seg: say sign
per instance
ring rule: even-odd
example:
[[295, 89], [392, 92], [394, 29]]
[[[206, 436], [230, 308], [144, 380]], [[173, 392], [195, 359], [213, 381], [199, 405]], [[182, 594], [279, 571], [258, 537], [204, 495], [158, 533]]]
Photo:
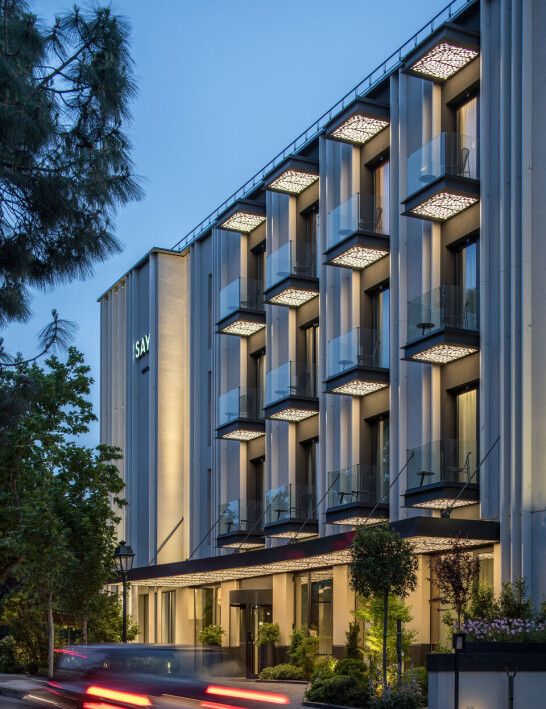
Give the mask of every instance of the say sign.
[[140, 359], [145, 355], [149, 353], [150, 340], [150, 336], [151, 335], [147, 334], [136, 340], [134, 344], [134, 353], [135, 359]]

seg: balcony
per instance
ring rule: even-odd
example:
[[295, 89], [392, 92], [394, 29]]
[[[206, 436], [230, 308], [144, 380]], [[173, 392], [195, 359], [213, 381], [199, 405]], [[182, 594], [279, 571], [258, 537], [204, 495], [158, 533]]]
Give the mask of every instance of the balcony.
[[361, 397], [386, 388], [389, 384], [389, 332], [360, 328], [356, 328], [328, 342], [327, 357], [327, 379], [325, 383], [326, 391], [331, 393]]
[[318, 281], [316, 267], [316, 252], [313, 244], [290, 241], [266, 257], [266, 289], [264, 296], [267, 303], [296, 308], [314, 298], [318, 295]]
[[217, 438], [247, 442], [265, 435], [265, 425], [258, 389], [237, 387], [221, 395], [218, 401], [218, 415]]
[[472, 477], [478, 465], [476, 441], [443, 439], [408, 450], [407, 485], [405, 496], [406, 506], [438, 510], [443, 510], [449, 507], [462, 507], [479, 503], [479, 487], [477, 477]]
[[327, 241], [327, 249], [324, 253], [329, 264], [358, 270], [363, 269], [389, 254], [389, 200], [367, 194], [361, 194], [357, 193], [329, 212], [328, 218]]
[[265, 520], [264, 533], [266, 537], [298, 539], [306, 538], [318, 534], [318, 524], [316, 510], [315, 492], [307, 486], [290, 483], [267, 491], [265, 498]]
[[226, 286], [220, 291], [219, 310], [220, 319], [216, 326], [219, 333], [244, 337], [250, 336], [266, 327], [263, 297], [260, 284], [257, 280], [248, 278], [237, 278]]
[[291, 422], [298, 422], [316, 415], [319, 409], [316, 375], [316, 371], [310, 370], [305, 363], [293, 362], [289, 361], [275, 369], [266, 373], [266, 390], [264, 414], [265, 418]]
[[262, 512], [261, 502], [255, 501], [243, 501], [236, 499], [219, 506], [219, 518], [217, 540], [217, 546], [224, 548], [235, 548], [243, 550], [249, 550], [264, 547]]
[[459, 135], [454, 133], [441, 133], [408, 157], [407, 170], [407, 188], [409, 197], [403, 203], [405, 208], [404, 215], [441, 223], [450, 219], [479, 201], [479, 146], [477, 138]]
[[455, 24], [446, 23], [443, 27], [428, 38], [413, 52], [405, 58], [405, 71], [418, 77], [442, 84], [467, 66], [479, 56], [479, 34]]
[[477, 289], [444, 285], [413, 300], [408, 303], [408, 340], [404, 350], [404, 359], [436, 365], [443, 365], [470, 355], [479, 351], [479, 293]]
[[386, 495], [384, 500], [379, 501], [388, 489], [388, 464], [384, 473], [379, 466], [365, 465], [354, 465], [345, 469], [329, 472], [328, 477], [328, 504], [326, 514], [326, 523], [332, 524], [350, 525], [354, 526], [368, 522], [373, 523], [383, 519], [388, 519], [388, 499]]
[[388, 127], [390, 123], [389, 108], [386, 104], [381, 103], [369, 98], [357, 98], [352, 102], [327, 125], [325, 133], [327, 138], [357, 146], [363, 146]]

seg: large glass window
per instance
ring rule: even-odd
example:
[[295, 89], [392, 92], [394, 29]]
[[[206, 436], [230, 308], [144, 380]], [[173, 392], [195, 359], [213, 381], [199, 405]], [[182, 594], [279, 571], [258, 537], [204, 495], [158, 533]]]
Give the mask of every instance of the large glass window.
[[213, 624], [221, 624], [219, 590], [217, 587], [204, 587], [194, 589], [194, 641], [197, 645], [197, 639], [199, 634], [203, 628]]
[[374, 232], [382, 234], [389, 234], [390, 185], [390, 164], [387, 160], [374, 169], [374, 207], [375, 211], [374, 218]]
[[175, 642], [175, 591], [169, 591], [161, 593], [162, 611], [162, 642], [171, 644]]
[[479, 102], [477, 97], [474, 98], [460, 106], [457, 110], [456, 115], [456, 126], [458, 142], [458, 148], [459, 154], [458, 158], [459, 174], [469, 177], [477, 175], [479, 166], [478, 138], [479, 132]]
[[462, 288], [471, 289], [476, 289], [478, 286], [478, 253], [477, 242], [473, 241], [460, 248], [456, 253], [456, 285]]
[[456, 408], [455, 417], [456, 436], [459, 460], [458, 467], [464, 480], [473, 473], [478, 464], [478, 396], [477, 389], [473, 388], [456, 394], [455, 399]]
[[317, 237], [319, 221], [319, 217], [318, 206], [314, 206], [313, 208], [304, 215], [305, 223], [305, 239], [306, 243], [314, 245], [317, 241]]
[[307, 371], [310, 377], [311, 389], [310, 396], [318, 396], [318, 360], [319, 354], [318, 350], [319, 346], [319, 327], [318, 323], [315, 323], [305, 329], [305, 358]]
[[139, 636], [140, 642], [149, 643], [149, 595], [138, 595], [138, 616]]
[[257, 414], [261, 417], [265, 402], [266, 372], [266, 359], [265, 352], [262, 352], [254, 357], [255, 367], [255, 376], [257, 395]]
[[333, 582], [331, 568], [304, 574], [297, 574], [295, 578], [295, 611], [297, 627], [307, 626], [311, 631], [319, 636], [319, 653], [327, 655], [332, 654], [333, 634]]
[[372, 463], [376, 472], [376, 478], [378, 485], [377, 493], [379, 499], [386, 493], [389, 483], [389, 420], [388, 416], [383, 416], [375, 421], [371, 424], [372, 432], [372, 452], [373, 458]]
[[377, 357], [378, 366], [388, 368], [389, 364], [390, 334], [389, 330], [390, 324], [390, 292], [389, 288], [384, 288], [372, 295], [372, 325], [375, 339], [374, 348], [374, 353]]

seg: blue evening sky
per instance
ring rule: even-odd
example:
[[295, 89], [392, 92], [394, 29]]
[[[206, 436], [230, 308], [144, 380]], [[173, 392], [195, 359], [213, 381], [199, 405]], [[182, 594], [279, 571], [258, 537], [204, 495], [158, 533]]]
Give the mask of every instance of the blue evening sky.
[[[98, 415], [99, 345], [99, 309], [96, 299], [152, 246], [170, 247], [203, 218], [446, 5], [448, 0], [382, 0], [133, 0], [116, 0], [112, 7], [129, 18], [132, 26], [132, 48], [139, 88], [131, 130], [137, 171], [144, 178], [145, 200], [128, 206], [118, 215], [118, 234], [125, 247], [122, 253], [95, 267], [95, 277], [34, 296], [34, 317], [23, 325], [12, 326], [4, 333], [9, 351], [33, 352], [35, 334], [47, 320], [52, 307], [80, 325], [76, 342], [90, 363], [96, 382], [92, 398]], [[30, 0], [32, 9], [45, 20], [52, 20], [56, 11], [73, 4], [62, 0]], [[98, 425], [89, 435], [89, 444], [98, 443]]]

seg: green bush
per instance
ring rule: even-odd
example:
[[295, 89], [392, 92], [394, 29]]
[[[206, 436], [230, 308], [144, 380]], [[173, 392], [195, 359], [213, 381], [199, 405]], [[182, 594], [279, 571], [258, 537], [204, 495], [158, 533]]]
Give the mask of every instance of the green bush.
[[349, 623], [349, 628], [346, 634], [346, 645], [344, 655], [345, 658], [352, 659], [361, 659], [362, 655], [360, 640], [360, 626], [357, 620]]
[[198, 641], [204, 645], [213, 646], [221, 646], [222, 642], [222, 637], [225, 633], [225, 630], [219, 625], [210, 625], [203, 628], [198, 635]]
[[259, 647], [264, 646], [270, 644], [275, 644], [279, 640], [280, 634], [280, 629], [278, 623], [263, 623], [258, 627], [257, 640], [257, 644]]
[[481, 619], [490, 621], [500, 617], [501, 613], [492, 588], [480, 585], [474, 589], [467, 613], [468, 619]]
[[354, 674], [349, 676], [341, 675], [335, 675], [331, 677], [319, 678], [308, 690], [305, 698], [311, 701], [358, 707], [368, 707], [370, 704], [371, 690], [370, 685], [365, 677], [360, 678]]
[[331, 657], [327, 656], [321, 656], [316, 659], [312, 676], [311, 677], [311, 682], [314, 682], [320, 678], [325, 678], [333, 676], [335, 669], [337, 663], [335, 659]]
[[422, 666], [418, 666], [409, 669], [404, 672], [402, 679], [403, 683], [409, 685], [414, 682], [418, 685], [425, 703], [428, 698], [428, 673], [426, 667]]
[[525, 578], [521, 578], [511, 583], [509, 582], [503, 583], [498, 602], [500, 613], [500, 617], [514, 619], [531, 620], [534, 614], [532, 602], [527, 595], [527, 586]]
[[365, 675], [367, 672], [367, 668], [363, 661], [359, 659], [343, 658], [337, 662], [334, 671], [336, 675], [342, 675], [349, 676], [354, 674], [359, 675]]
[[264, 668], [259, 674], [259, 678], [265, 680], [305, 680], [306, 678], [302, 668], [289, 663], [285, 663], [270, 667]]
[[291, 635], [290, 644], [288, 651], [288, 655], [291, 663], [303, 669], [306, 679], [310, 678], [313, 672], [318, 651], [319, 637], [310, 635], [308, 629], [305, 627], [300, 629], [294, 629]]
[[24, 667], [17, 658], [17, 647], [15, 639], [13, 636], [8, 635], [0, 640], [0, 672], [5, 673], [19, 673], [23, 671]]
[[417, 709], [423, 705], [423, 697], [416, 682], [404, 683], [399, 686], [393, 685], [388, 687], [383, 691], [382, 695], [374, 698], [371, 704], [372, 709]]

